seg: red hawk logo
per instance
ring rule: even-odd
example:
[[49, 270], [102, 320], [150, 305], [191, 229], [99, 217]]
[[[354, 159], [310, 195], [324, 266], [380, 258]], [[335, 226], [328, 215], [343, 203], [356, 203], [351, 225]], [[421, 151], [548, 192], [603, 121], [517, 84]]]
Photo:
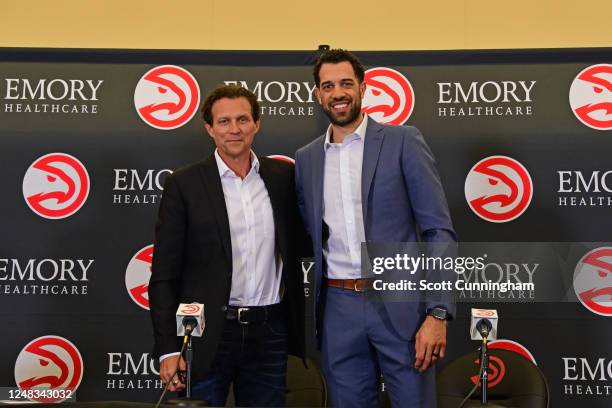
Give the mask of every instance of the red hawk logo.
[[[506, 369], [505, 365], [502, 359], [495, 356], [489, 356], [488, 374], [488, 378], [487, 389], [492, 388], [501, 382], [505, 375]], [[480, 380], [480, 375], [478, 374], [469, 378], [476, 385], [477, 383], [479, 387], [481, 387]], [[474, 364], [480, 367], [480, 359], [474, 360]]]
[[197, 305], [193, 304], [187, 304], [179, 311], [181, 314], [192, 315], [198, 313], [201, 309], [201, 307]]
[[604, 316], [612, 316], [612, 247], [601, 247], [590, 251], [582, 257], [575, 268], [573, 281], [574, 285], [574, 290], [579, 300], [587, 309], [596, 314]]
[[579, 73], [574, 80], [570, 88], [569, 100], [571, 108], [575, 115], [583, 124], [597, 130], [608, 130], [612, 129], [612, 65], [608, 64], [599, 64], [588, 67]]
[[[490, 342], [488, 346], [489, 350], [498, 349], [512, 351], [520, 355], [534, 364], [537, 365], [534, 357], [530, 351], [520, 343], [510, 340], [501, 339]], [[504, 378], [506, 371], [506, 366], [503, 360], [497, 356], [489, 355], [488, 377], [489, 383], [488, 381], [487, 389], [492, 388], [499, 384]], [[470, 378], [475, 385], [480, 383], [480, 375], [475, 375]], [[474, 363], [478, 366], [480, 366], [480, 362], [478, 358]]]
[[[62, 337], [47, 335], [33, 340], [24, 347], [19, 354], [15, 366], [15, 382], [22, 391], [36, 388], [58, 390], [69, 390], [73, 392], [79, 387], [83, 374], [83, 361], [80, 353], [73, 343]], [[33, 399], [38, 402], [51, 403], [60, 402], [64, 399], [50, 397]]]
[[31, 164], [24, 175], [23, 184], [23, 194], [26, 202], [30, 209], [42, 217], [50, 219], [60, 219], [68, 217], [77, 212], [84, 204], [88, 196], [90, 188], [90, 180], [85, 166], [75, 157], [62, 153], [51, 153], [39, 158]]
[[194, 77], [186, 70], [180, 67], [171, 65], [164, 65], [152, 69], [145, 73], [136, 86], [134, 97], [135, 108], [143, 121], [152, 127], [163, 130], [175, 129], [184, 125], [189, 122], [196, 112], [200, 102], [200, 91], [199, 86]]
[[267, 157], [278, 160], [287, 162], [288, 163], [295, 164], [295, 160], [293, 158], [283, 155], [271, 155], [267, 156]]
[[149, 245], [138, 251], [131, 259], [126, 269], [125, 280], [125, 284], [129, 295], [136, 304], [144, 309], [149, 310], [148, 287], [151, 274], [151, 270], [153, 257], [154, 247], [153, 245]]
[[465, 194], [468, 204], [474, 213], [483, 219], [492, 222], [501, 223], [513, 220], [520, 216], [528, 207], [532, 199], [533, 187], [530, 175], [522, 164], [512, 158], [503, 156], [491, 156], [480, 161], [472, 167], [466, 178], [465, 187]]
[[370, 69], [365, 72], [364, 82], [366, 83], [366, 90], [362, 100], [362, 111], [366, 113], [376, 121], [380, 123], [396, 125], [402, 125], [407, 121], [413, 110], [415, 101], [413, 89], [410, 83], [403, 74], [397, 71], [386, 67], [379, 67]]

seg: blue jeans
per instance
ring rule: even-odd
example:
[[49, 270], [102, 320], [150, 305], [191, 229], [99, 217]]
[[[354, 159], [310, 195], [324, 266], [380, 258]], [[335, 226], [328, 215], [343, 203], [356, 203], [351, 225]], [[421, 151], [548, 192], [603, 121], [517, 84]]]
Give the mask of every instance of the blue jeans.
[[192, 382], [192, 399], [200, 399], [207, 402], [211, 406], [225, 406], [230, 386], [233, 382], [233, 387], [236, 406], [243, 407], [253, 406], [262, 407], [285, 407], [287, 362], [287, 333], [286, 320], [281, 318], [270, 320], [262, 324], [242, 325], [235, 321], [226, 321], [223, 334], [213, 363], [207, 375], [203, 379]]

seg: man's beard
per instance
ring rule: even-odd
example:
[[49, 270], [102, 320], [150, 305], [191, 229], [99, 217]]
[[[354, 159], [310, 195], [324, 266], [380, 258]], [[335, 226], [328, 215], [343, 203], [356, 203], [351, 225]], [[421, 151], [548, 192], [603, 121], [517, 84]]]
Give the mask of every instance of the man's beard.
[[[358, 119], [361, 113], [361, 101], [353, 104], [352, 101], [347, 101], [350, 107], [350, 109], [344, 117], [339, 117], [335, 114], [333, 112], [332, 108], [328, 107], [322, 108], [332, 124], [338, 126], [342, 127], [352, 123]], [[338, 102], [337, 100], [333, 102]]]

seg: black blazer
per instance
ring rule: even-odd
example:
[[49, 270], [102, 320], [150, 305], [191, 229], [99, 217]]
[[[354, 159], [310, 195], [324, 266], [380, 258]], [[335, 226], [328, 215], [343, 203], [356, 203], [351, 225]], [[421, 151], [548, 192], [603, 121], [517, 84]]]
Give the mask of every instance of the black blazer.
[[[176, 336], [176, 321], [175, 314], [179, 303], [199, 302], [205, 305], [205, 328], [203, 337], [193, 339], [194, 356], [193, 369], [194, 379], [206, 374], [215, 355], [225, 321], [225, 315], [222, 308], [228, 304], [232, 277], [232, 254], [229, 224], [221, 182], [215, 158], [212, 154], [207, 159], [176, 171], [166, 179], [156, 227], [152, 272], [148, 291], [155, 343], [153, 357], [180, 351], [181, 339]], [[304, 358], [304, 289], [299, 257], [305, 234], [296, 203], [293, 164], [263, 157], [260, 160], [260, 173], [270, 197], [275, 225], [276, 245], [284, 262], [282, 274], [285, 290], [282, 302], [288, 313], [289, 353]]]

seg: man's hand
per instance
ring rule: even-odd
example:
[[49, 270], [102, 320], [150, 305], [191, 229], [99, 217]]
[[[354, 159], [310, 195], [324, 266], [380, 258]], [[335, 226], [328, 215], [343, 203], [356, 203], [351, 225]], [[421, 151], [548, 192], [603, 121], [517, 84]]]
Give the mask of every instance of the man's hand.
[[185, 389], [185, 385], [180, 380], [178, 373], [172, 378], [173, 373], [174, 374], [177, 367], [177, 361], [179, 362], [179, 366], [178, 370], [184, 371], [186, 369], [186, 365], [184, 359], [178, 354], [167, 357], [161, 361], [160, 366], [160, 376], [161, 380], [164, 384], [168, 384], [168, 391], [174, 392], [175, 391], [179, 391]]
[[446, 343], [446, 321], [437, 319], [431, 316], [427, 316], [416, 335], [416, 353], [415, 368], [421, 372], [425, 371], [440, 358], [444, 358]]

